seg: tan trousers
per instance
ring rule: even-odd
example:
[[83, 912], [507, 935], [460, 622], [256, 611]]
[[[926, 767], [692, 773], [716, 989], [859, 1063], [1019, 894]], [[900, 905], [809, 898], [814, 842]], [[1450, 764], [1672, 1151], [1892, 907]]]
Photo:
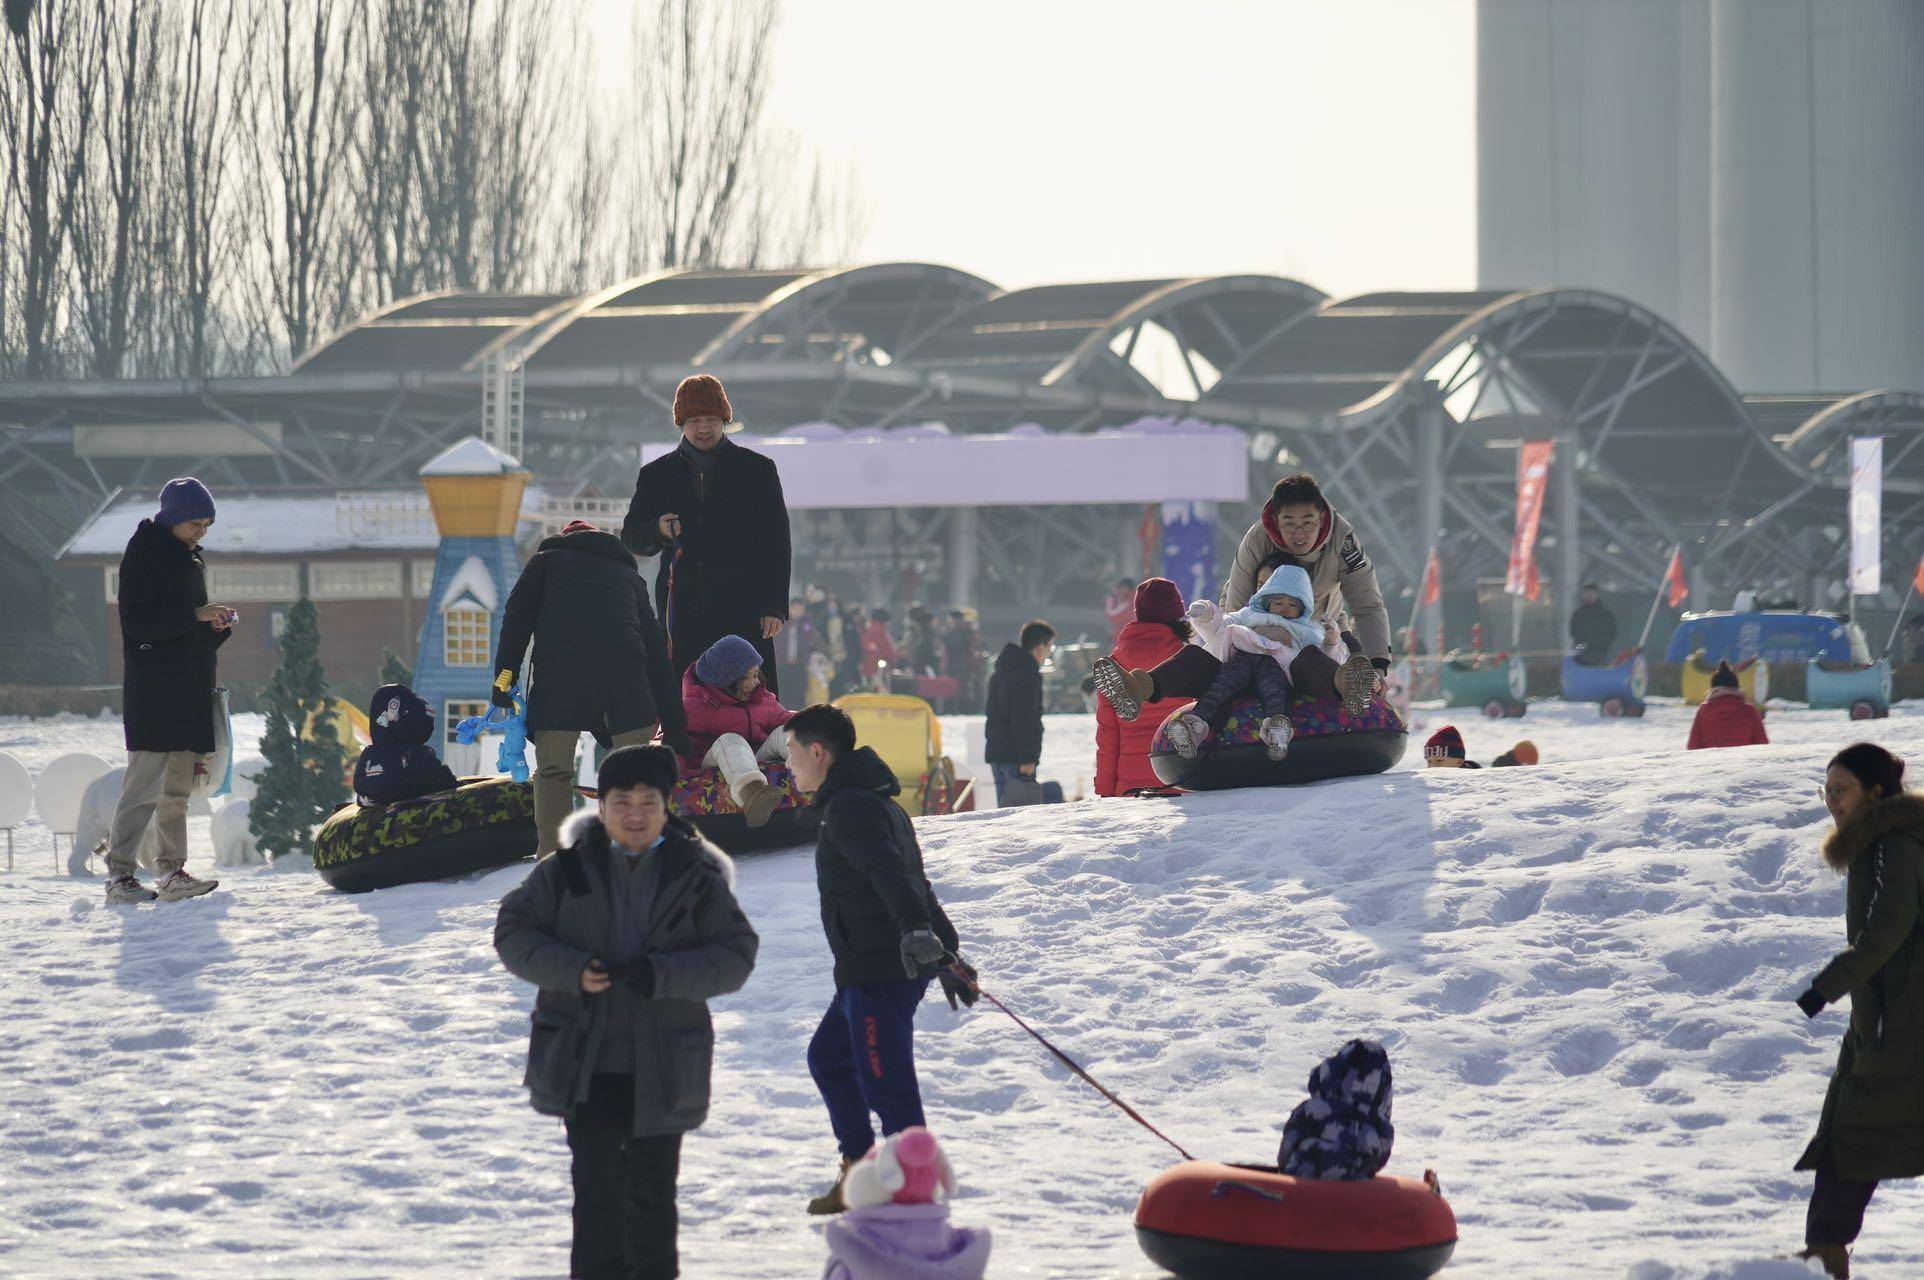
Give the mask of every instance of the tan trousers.
[[157, 875], [162, 878], [186, 864], [186, 812], [193, 785], [197, 754], [190, 751], [161, 752], [131, 751], [121, 796], [113, 820], [107, 857], [109, 877], [134, 876], [138, 869], [138, 849], [150, 823], [156, 834], [155, 862]]
[[[573, 730], [550, 730], [531, 733], [535, 754], [534, 803], [538, 840], [537, 856], [545, 856], [558, 848], [560, 828], [574, 808], [576, 777], [576, 751], [581, 732]], [[656, 725], [647, 725], [639, 729], [611, 736], [615, 747], [647, 744], [655, 737]]]

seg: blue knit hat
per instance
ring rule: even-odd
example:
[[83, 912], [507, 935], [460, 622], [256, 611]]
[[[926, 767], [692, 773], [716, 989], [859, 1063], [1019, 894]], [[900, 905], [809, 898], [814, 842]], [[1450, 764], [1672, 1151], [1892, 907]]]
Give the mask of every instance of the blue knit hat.
[[704, 684], [714, 687], [727, 687], [739, 681], [752, 669], [762, 665], [763, 659], [758, 649], [749, 641], [737, 635], [728, 635], [717, 641], [695, 663], [697, 678]]
[[169, 528], [190, 521], [215, 518], [215, 506], [211, 493], [201, 481], [190, 476], [172, 480], [162, 489], [159, 510], [153, 523]]

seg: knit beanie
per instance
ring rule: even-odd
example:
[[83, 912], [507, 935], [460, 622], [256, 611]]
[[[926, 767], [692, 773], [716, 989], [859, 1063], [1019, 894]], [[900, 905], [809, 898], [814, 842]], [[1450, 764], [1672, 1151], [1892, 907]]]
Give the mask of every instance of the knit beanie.
[[720, 418], [725, 424], [733, 421], [732, 407], [720, 381], [711, 375], [697, 374], [684, 379], [678, 386], [673, 405], [673, 416], [676, 427], [682, 427], [690, 418], [710, 416]]
[[1740, 682], [1735, 672], [1727, 661], [1720, 662], [1710, 682], [1712, 688], [1725, 688], [1736, 689], [1740, 687]]
[[925, 1127], [909, 1127], [875, 1145], [850, 1171], [844, 1189], [847, 1204], [854, 1209], [874, 1208], [886, 1204], [941, 1204], [954, 1195], [957, 1186], [951, 1167], [933, 1135]]
[[740, 680], [752, 669], [763, 665], [761, 652], [749, 641], [737, 635], [728, 635], [716, 641], [695, 663], [696, 677], [705, 685], [720, 688], [731, 686]]
[[1145, 580], [1135, 589], [1134, 602], [1135, 617], [1139, 621], [1172, 625], [1184, 619], [1184, 603], [1180, 590], [1172, 580], [1157, 577]]
[[190, 521], [215, 518], [215, 506], [211, 493], [201, 481], [191, 476], [171, 480], [163, 489], [160, 496], [160, 508], [154, 519], [155, 524], [168, 528]]
[[1528, 740], [1522, 740], [1515, 745], [1510, 753], [1518, 765], [1533, 766], [1539, 763], [1539, 753], [1534, 743]]
[[1435, 733], [1427, 742], [1424, 749], [1424, 756], [1426, 760], [1449, 758], [1461, 760], [1466, 758], [1466, 748], [1459, 732], [1454, 726], [1446, 725]]
[[577, 519], [571, 521], [560, 531], [564, 535], [585, 532], [595, 532], [600, 531], [597, 526], [585, 520]]
[[597, 791], [604, 797], [614, 790], [637, 786], [645, 786], [659, 791], [665, 799], [673, 793], [679, 777], [679, 766], [673, 750], [661, 745], [632, 745], [615, 749], [603, 759], [597, 772]]

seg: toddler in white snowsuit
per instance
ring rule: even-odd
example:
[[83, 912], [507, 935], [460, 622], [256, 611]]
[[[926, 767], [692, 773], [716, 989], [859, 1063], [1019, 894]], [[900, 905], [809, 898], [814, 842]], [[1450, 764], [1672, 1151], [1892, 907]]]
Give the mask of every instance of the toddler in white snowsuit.
[[1258, 733], [1272, 761], [1286, 758], [1293, 731], [1287, 714], [1290, 691], [1289, 667], [1306, 648], [1321, 648], [1341, 668], [1351, 657], [1334, 624], [1312, 619], [1314, 598], [1308, 573], [1299, 566], [1287, 565], [1276, 569], [1242, 609], [1223, 616], [1210, 601], [1197, 601], [1188, 612], [1207, 645], [1223, 659], [1223, 667], [1192, 709], [1171, 721], [1163, 731], [1178, 754], [1191, 759], [1210, 734], [1221, 731], [1229, 704], [1254, 687], [1264, 717]]

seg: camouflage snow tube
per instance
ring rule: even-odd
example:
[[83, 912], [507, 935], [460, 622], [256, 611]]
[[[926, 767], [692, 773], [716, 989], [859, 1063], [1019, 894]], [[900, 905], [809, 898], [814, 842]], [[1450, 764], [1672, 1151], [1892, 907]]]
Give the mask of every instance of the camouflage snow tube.
[[464, 781], [457, 789], [389, 805], [344, 805], [327, 820], [316, 837], [313, 864], [323, 879], [339, 891], [357, 893], [404, 884], [457, 877], [502, 866], [533, 855], [537, 848], [532, 784], [503, 777]]
[[[1233, 702], [1223, 730], [1210, 736], [1194, 759], [1185, 759], [1171, 747], [1160, 726], [1149, 753], [1152, 768], [1165, 785], [1196, 791], [1299, 784], [1386, 772], [1400, 761], [1407, 746], [1407, 729], [1395, 710], [1380, 699], [1373, 700], [1360, 716], [1350, 716], [1336, 700], [1294, 702], [1288, 712], [1295, 733], [1285, 760], [1272, 761], [1258, 736], [1261, 710], [1252, 698]], [[1189, 711], [1194, 704], [1185, 703], [1162, 722]]]

